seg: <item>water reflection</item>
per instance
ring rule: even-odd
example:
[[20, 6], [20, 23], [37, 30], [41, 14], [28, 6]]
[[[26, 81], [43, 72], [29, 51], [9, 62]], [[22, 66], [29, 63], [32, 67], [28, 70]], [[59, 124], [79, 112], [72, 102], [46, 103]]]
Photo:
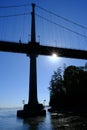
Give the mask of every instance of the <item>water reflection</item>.
[[28, 129], [26, 130], [87, 130], [87, 117], [85, 117], [74, 115], [71, 113], [51, 113], [53, 114], [49, 113], [46, 109], [46, 117], [37, 117], [33, 118], [25, 119], [23, 122], [24, 125], [28, 125]]
[[37, 117], [33, 117], [28, 119], [24, 119], [23, 122], [24, 125], [28, 125], [28, 129], [26, 130], [52, 130], [51, 122], [49, 121], [51, 121], [50, 118], [50, 114], [47, 110], [47, 107], [46, 109], [46, 116], [42, 116], [38, 117], [40, 116]]
[[87, 130], [87, 115], [82, 116], [78, 116], [74, 114], [74, 115], [71, 113], [52, 113], [54, 114], [49, 113], [46, 109], [46, 116], [40, 117], [31, 118], [27, 119], [24, 120], [16, 117], [16, 110], [14, 109], [10, 110], [4, 109], [6, 110], [2, 109], [4, 110], [0, 110], [0, 130]]
[[25, 124], [29, 125], [29, 130], [39, 130], [39, 125], [43, 124], [43, 123], [45, 119], [45, 117], [41, 117], [37, 116], [39, 117], [31, 117], [33, 118], [24, 119], [23, 124], [24, 122], [24, 126]]

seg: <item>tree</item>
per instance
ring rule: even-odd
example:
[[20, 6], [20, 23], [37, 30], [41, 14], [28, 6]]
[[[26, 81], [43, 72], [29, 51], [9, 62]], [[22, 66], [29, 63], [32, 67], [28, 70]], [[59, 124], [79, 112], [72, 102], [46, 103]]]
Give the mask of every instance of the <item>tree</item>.
[[71, 107], [74, 108], [72, 107], [83, 108], [81, 107], [86, 106], [87, 102], [86, 104], [87, 92], [87, 86], [86, 88], [87, 84], [87, 72], [85, 72], [82, 68], [74, 66], [70, 66], [66, 68], [64, 72], [64, 85], [66, 89], [66, 101], [67, 107]]
[[87, 96], [87, 71], [83, 68], [85, 67], [77, 67], [72, 65], [65, 68], [64, 73], [62, 73], [62, 69], [59, 67], [54, 73], [52, 76], [50, 83], [49, 89], [50, 91], [50, 105], [54, 110], [58, 110], [60, 109], [65, 110], [63, 109], [74, 110], [72, 109], [77, 110], [83, 109], [85, 108], [86, 110], [87, 106], [87, 100], [86, 102]]
[[79, 81], [80, 68], [79, 70], [76, 66], [70, 66], [66, 68], [64, 72], [64, 83], [66, 84], [64, 84], [66, 88], [68, 94], [69, 93], [71, 95], [75, 94], [76, 90], [75, 92], [76, 89], [77, 91], [79, 84], [80, 79]]
[[53, 74], [51, 79], [49, 88], [50, 92], [50, 106], [52, 106], [54, 108], [58, 108], [63, 105], [64, 93], [64, 83], [62, 75], [62, 69], [60, 67], [56, 70], [58, 71], [53, 72], [55, 73]]

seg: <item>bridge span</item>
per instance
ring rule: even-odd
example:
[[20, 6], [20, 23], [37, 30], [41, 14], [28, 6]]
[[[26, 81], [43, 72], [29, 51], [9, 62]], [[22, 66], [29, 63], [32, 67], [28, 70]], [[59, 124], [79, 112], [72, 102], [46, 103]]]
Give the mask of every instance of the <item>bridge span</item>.
[[21, 53], [30, 55], [33, 48], [34, 50], [35, 48], [37, 55], [51, 56], [53, 53], [56, 53], [58, 57], [72, 58], [79, 59], [87, 59], [87, 51], [83, 50], [72, 49], [68, 48], [62, 48], [58, 47], [46, 46], [40, 45], [40, 43], [34, 42], [36, 43], [32, 42], [34, 43], [29, 42], [28, 44], [23, 43], [19, 43], [18, 41], [18, 43], [5, 41], [0, 41], [0, 51], [7, 52], [17, 53]]

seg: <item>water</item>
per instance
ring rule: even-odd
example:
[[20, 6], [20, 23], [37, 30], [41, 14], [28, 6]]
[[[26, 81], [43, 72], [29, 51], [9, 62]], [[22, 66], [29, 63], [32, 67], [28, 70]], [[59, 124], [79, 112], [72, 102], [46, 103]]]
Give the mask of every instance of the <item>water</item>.
[[40, 117], [25, 119], [27, 120], [20, 119], [16, 117], [16, 113], [18, 109], [0, 109], [0, 130], [87, 130], [87, 117], [82, 117], [74, 115], [74, 117], [71, 113], [70, 115], [68, 114], [58, 113], [57, 115], [55, 114], [50, 114], [47, 110], [46, 115], [46, 117]]

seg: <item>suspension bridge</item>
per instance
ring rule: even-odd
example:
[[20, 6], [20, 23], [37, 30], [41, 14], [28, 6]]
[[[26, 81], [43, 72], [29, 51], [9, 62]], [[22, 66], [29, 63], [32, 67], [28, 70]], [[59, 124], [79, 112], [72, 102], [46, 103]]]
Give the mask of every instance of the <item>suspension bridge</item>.
[[[44, 115], [46, 114], [46, 110], [45, 112], [43, 105], [38, 103], [37, 88], [37, 68], [36, 70], [37, 63], [36, 58], [37, 60], [37, 56], [41, 55], [45, 56], [52, 55], [52, 53], [56, 53], [59, 57], [71, 58], [82, 59], [87, 59], [87, 51], [85, 47], [85, 50], [78, 49], [74, 48], [76, 49], [65, 47], [61, 47], [49, 45], [42, 45], [40, 40], [37, 43], [36, 36], [36, 26], [35, 14], [41, 18], [52, 24], [56, 24], [55, 25], [60, 27], [72, 33], [75, 33], [73, 34], [78, 36], [76, 37], [82, 37], [80, 38], [86, 39], [83, 41], [86, 41], [87, 36], [86, 35], [73, 30], [66, 27], [57, 23], [56, 23], [49, 19], [35, 13], [35, 4], [32, 4], [31, 23], [31, 33], [30, 37], [31, 37], [30, 41], [26, 43], [27, 42], [23, 42], [21, 38], [20, 38], [18, 42], [11, 42], [8, 40], [1, 40], [0, 43], [0, 51], [6, 52], [19, 53], [27, 54], [27, 55], [30, 59], [30, 73], [29, 90], [29, 95], [28, 104], [25, 104], [23, 110], [18, 110], [17, 112], [17, 116], [20, 117], [24, 118], [26, 117], [40, 115]], [[85, 27], [76, 23], [74, 23], [73, 22], [66, 19], [68, 22], [72, 22], [72, 23], [79, 26], [83, 28], [85, 28]], [[10, 17], [8, 16], [10, 15], [6, 16], [1, 16], [6, 18]], [[41, 8], [37, 6], [38, 8], [42, 9], [44, 8]], [[23, 33], [22, 35], [27, 35]], [[68, 34], [68, 39], [69, 37], [69, 32]], [[10, 16], [11, 18], [13, 15], [11, 15]], [[15, 15], [14, 16], [18, 16], [20, 15]], [[47, 32], [45, 32], [46, 34], [47, 36]], [[52, 15], [52, 12], [48, 12], [51, 13]], [[44, 11], [46, 11], [45, 8]], [[24, 14], [19, 14], [22, 15]], [[39, 29], [39, 24], [38, 27]], [[9, 29], [8, 32], [9, 34]], [[80, 39], [79, 41], [81, 42]], [[59, 17], [58, 15], [57, 17]], [[6, 31], [5, 33], [7, 33]], [[2, 37], [1, 39], [3, 39]], [[25, 14], [24, 15], [25, 17]], [[55, 29], [56, 31], [56, 28]], [[2, 32], [1, 33], [2, 35]], [[8, 37], [8, 34], [7, 35]]]

